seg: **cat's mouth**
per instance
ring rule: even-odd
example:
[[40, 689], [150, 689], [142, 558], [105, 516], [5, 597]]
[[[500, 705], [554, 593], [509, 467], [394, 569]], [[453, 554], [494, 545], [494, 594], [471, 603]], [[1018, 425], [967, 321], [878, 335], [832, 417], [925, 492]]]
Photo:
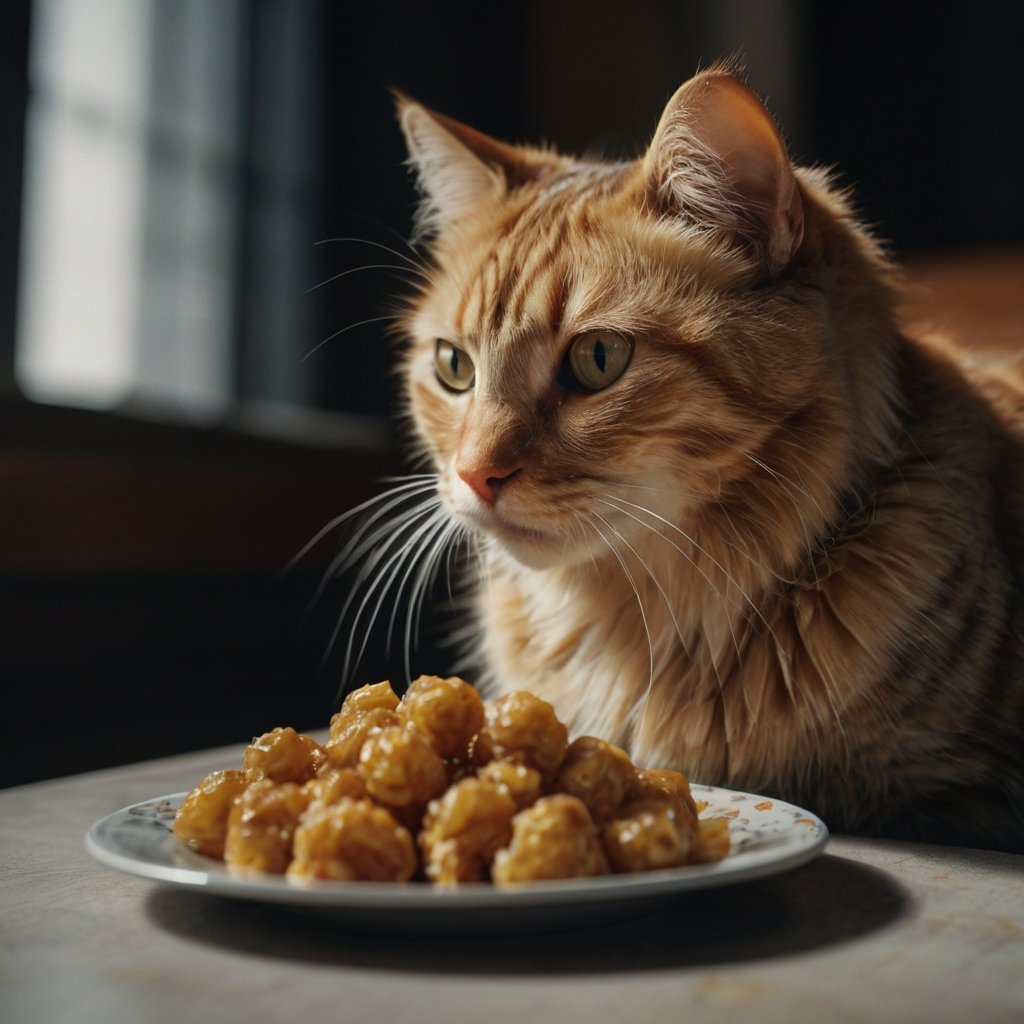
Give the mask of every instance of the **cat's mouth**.
[[478, 509], [469, 514], [468, 518], [479, 528], [505, 542], [550, 545], [555, 541], [553, 534], [520, 524], [506, 515], [491, 509]]
[[460, 478], [453, 474], [450, 478], [439, 482], [439, 494], [452, 516], [494, 543], [495, 550], [502, 551], [527, 567], [541, 569], [565, 564], [575, 559], [572, 529], [567, 531], [564, 517], [554, 514], [547, 503], [523, 500], [503, 493], [492, 501], [486, 501]]
[[539, 530], [534, 526], [527, 526], [510, 517], [505, 513], [489, 507], [480, 506], [470, 509], [459, 509], [460, 515], [479, 531], [497, 541], [518, 561], [535, 568], [547, 567], [562, 560], [566, 544], [564, 538], [554, 532]]

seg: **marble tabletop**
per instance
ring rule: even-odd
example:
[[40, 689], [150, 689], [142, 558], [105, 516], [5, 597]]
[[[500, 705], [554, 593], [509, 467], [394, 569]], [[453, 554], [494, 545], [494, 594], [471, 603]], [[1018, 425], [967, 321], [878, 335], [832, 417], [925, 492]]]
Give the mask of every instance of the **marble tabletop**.
[[163, 1024], [309, 1020], [446, 1024], [636, 1021], [740, 1022], [1024, 1022], [1024, 856], [833, 836], [824, 855], [785, 874], [673, 898], [653, 912], [624, 921], [540, 934], [415, 934], [367, 931], [273, 907], [164, 887], [112, 871], [85, 854], [82, 836], [94, 821], [124, 806], [191, 787], [206, 771], [235, 763], [240, 748], [196, 753], [0, 791], [0, 1020], [8, 1024]]

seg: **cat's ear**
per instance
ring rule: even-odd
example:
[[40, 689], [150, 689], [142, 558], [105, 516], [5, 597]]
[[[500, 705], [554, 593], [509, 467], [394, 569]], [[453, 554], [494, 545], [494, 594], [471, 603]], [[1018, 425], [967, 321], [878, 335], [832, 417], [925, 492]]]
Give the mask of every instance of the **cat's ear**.
[[430, 110], [395, 90], [398, 119], [406, 140], [411, 165], [415, 169], [424, 199], [417, 221], [417, 235], [430, 234], [475, 212], [481, 203], [499, 196], [527, 180], [536, 177], [559, 162], [554, 154], [505, 144], [455, 120]]
[[801, 196], [779, 128], [757, 96], [735, 77], [723, 69], [712, 69], [686, 82], [669, 101], [643, 163], [656, 202], [673, 214], [726, 233], [752, 254], [767, 275], [776, 275], [787, 266], [803, 239], [804, 216]]

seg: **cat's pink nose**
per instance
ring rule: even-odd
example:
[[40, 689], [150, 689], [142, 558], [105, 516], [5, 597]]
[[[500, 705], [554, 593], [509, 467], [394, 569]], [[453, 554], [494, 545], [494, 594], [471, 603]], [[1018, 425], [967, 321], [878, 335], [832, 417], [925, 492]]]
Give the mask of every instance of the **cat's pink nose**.
[[520, 472], [520, 468], [509, 468], [488, 466], [463, 468], [457, 467], [457, 473], [484, 502], [490, 505], [494, 505], [503, 486], [513, 477]]

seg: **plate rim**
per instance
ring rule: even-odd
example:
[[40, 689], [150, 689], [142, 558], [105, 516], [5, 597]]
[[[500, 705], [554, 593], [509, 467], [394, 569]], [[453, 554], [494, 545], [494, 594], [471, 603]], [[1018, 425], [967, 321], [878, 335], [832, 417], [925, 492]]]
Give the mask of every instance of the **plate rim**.
[[317, 881], [294, 882], [277, 875], [233, 875], [220, 862], [207, 860], [188, 848], [167, 829], [166, 839], [181, 846], [171, 849], [183, 859], [197, 858], [196, 866], [163, 864], [118, 850], [108, 834], [118, 824], [140, 815], [140, 809], [180, 803], [188, 791], [177, 792], [132, 803], [94, 822], [84, 836], [84, 848], [94, 860], [117, 871], [163, 885], [226, 897], [328, 910], [389, 913], [474, 912], [636, 901], [735, 884], [792, 870], [821, 855], [829, 840], [829, 829], [817, 815], [781, 799], [726, 788], [693, 783], [690, 788], [698, 798], [713, 796], [711, 803], [771, 802], [772, 809], [794, 816], [794, 823], [777, 831], [787, 837], [787, 845], [738, 850], [720, 861], [652, 871], [534, 882], [503, 888], [486, 882], [444, 886], [421, 883], [392, 883]]

